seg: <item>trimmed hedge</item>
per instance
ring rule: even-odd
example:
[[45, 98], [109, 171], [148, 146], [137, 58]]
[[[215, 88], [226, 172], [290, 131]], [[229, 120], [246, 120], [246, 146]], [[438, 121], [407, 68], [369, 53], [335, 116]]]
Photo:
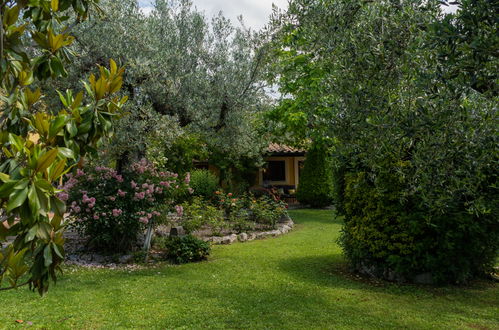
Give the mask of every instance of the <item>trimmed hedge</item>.
[[326, 147], [319, 144], [313, 144], [311, 148], [309, 149], [300, 178], [296, 196], [298, 201], [302, 204], [309, 205], [313, 207], [324, 207], [332, 204], [333, 198], [333, 178], [331, 162], [331, 151]]
[[381, 180], [373, 182], [367, 172], [345, 173], [344, 179], [342, 213], [346, 218], [340, 242], [347, 257], [357, 271], [391, 280], [414, 281], [421, 275], [428, 277], [435, 283], [461, 283], [491, 270], [497, 252], [499, 232], [497, 220], [497, 207], [487, 216], [483, 215], [477, 216], [467, 211], [464, 203], [456, 203], [453, 210], [444, 214], [431, 214], [417, 197], [400, 199], [404, 181], [395, 175], [386, 176]]

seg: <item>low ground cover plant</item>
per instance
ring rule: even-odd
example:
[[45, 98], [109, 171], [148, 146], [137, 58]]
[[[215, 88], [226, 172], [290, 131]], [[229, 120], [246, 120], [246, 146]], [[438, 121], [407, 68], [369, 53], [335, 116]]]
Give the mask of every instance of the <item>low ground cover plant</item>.
[[256, 197], [250, 194], [244, 194], [237, 196], [232, 193], [226, 193], [218, 189], [214, 194], [214, 200], [206, 200], [199, 197], [195, 197], [189, 202], [182, 204], [183, 214], [181, 223], [185, 230], [189, 233], [205, 228], [210, 228], [214, 234], [219, 233], [225, 230], [230, 230], [236, 232], [252, 231], [260, 229], [273, 229], [279, 220], [287, 211], [287, 204], [277, 198], [265, 195], [260, 197]]
[[77, 171], [76, 175], [69, 175], [64, 187], [64, 192], [60, 193], [59, 197], [67, 201], [69, 206], [68, 210], [74, 221], [70, 224], [83, 235], [89, 238], [89, 246], [100, 251], [109, 252], [121, 252], [131, 250], [136, 244], [138, 236], [151, 221], [158, 221], [160, 217], [170, 211], [176, 210], [174, 206], [188, 194], [189, 175], [183, 178], [175, 173], [159, 171], [151, 164], [143, 159], [140, 163], [133, 164], [124, 174], [119, 174], [113, 169], [99, 166]]
[[186, 202], [182, 204], [183, 210], [183, 216], [182, 225], [188, 234], [200, 229], [204, 226], [208, 226], [214, 229], [222, 229], [225, 224], [224, 211], [218, 208], [210, 203], [199, 197], [194, 197], [191, 202]]

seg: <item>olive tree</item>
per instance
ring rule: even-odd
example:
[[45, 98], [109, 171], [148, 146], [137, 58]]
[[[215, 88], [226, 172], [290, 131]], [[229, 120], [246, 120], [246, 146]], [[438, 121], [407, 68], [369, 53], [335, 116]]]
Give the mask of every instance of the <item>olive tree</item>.
[[[124, 89], [130, 98], [127, 108], [131, 115], [118, 125], [123, 128], [111, 143], [109, 150], [118, 159], [136, 154], [144, 154], [152, 145], [155, 151], [159, 151], [163, 143], [163, 153], [168, 153], [171, 145], [180, 136], [195, 134], [211, 153], [210, 158], [222, 167], [230, 167], [244, 159], [258, 160], [265, 145], [262, 135], [255, 127], [261, 124], [260, 114], [268, 108], [270, 102], [265, 93], [263, 80], [264, 68], [265, 40], [261, 35], [243, 27], [235, 27], [221, 15], [209, 19], [193, 8], [191, 1], [182, 0], [170, 1], [159, 0], [154, 2], [154, 9], [148, 16], [142, 13], [136, 1], [103, 1], [106, 16], [101, 20], [89, 20], [77, 28], [75, 45], [81, 55], [79, 67], [70, 72], [73, 83], [79, 80], [92, 62], [100, 62], [109, 57], [114, 58], [127, 65], [127, 75], [124, 81]], [[230, 165], [218, 160], [231, 159]]]

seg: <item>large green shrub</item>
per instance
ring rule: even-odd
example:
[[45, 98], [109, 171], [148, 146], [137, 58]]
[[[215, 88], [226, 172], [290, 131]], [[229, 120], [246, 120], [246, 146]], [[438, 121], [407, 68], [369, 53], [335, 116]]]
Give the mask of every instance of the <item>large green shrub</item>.
[[324, 207], [330, 205], [332, 202], [333, 188], [332, 179], [331, 154], [327, 147], [320, 144], [315, 144], [309, 149], [300, 178], [296, 196], [299, 202], [314, 207]]
[[328, 137], [334, 144], [334, 202], [340, 214], [346, 216], [342, 244], [346, 255], [356, 269], [379, 276], [412, 280], [416, 275], [425, 274], [437, 282], [462, 282], [490, 270], [499, 249], [499, 200], [497, 169], [499, 165], [497, 111], [499, 91], [497, 81], [499, 62], [497, 50], [498, 3], [486, 0], [461, 0], [457, 13], [445, 15], [441, 8], [446, 1], [425, 0], [377, 1], [349, 0], [292, 0], [287, 14], [280, 18], [282, 38], [276, 50], [280, 60], [277, 66], [282, 95], [293, 95], [284, 99], [273, 113], [288, 129], [305, 138]]
[[385, 278], [413, 281], [419, 275], [428, 274], [433, 282], [440, 283], [450, 281], [460, 283], [489, 269], [493, 264], [497, 249], [497, 209], [487, 215], [478, 216], [465, 211], [463, 205], [456, 204], [453, 208], [444, 214], [432, 216], [418, 198], [401, 199], [404, 182], [396, 174], [385, 176], [379, 181], [373, 181], [366, 172], [346, 173], [342, 206], [345, 222], [340, 242], [348, 258], [358, 271]]
[[213, 198], [215, 192], [218, 188], [218, 184], [219, 180], [217, 176], [208, 170], [200, 169], [191, 172], [191, 178], [190, 185], [193, 190], [193, 195], [202, 197], [208, 200]]

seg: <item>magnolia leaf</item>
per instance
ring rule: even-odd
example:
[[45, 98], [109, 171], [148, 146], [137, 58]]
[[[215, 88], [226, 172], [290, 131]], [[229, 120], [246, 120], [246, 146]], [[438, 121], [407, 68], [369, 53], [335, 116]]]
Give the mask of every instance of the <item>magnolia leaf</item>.
[[51, 149], [40, 157], [37, 162], [37, 166], [35, 170], [37, 172], [44, 172], [55, 160], [59, 152], [58, 149]]
[[25, 188], [20, 190], [16, 190], [9, 196], [9, 200], [7, 204], [7, 212], [9, 212], [16, 208], [20, 207], [26, 200], [28, 196], [28, 190], [29, 189]]

